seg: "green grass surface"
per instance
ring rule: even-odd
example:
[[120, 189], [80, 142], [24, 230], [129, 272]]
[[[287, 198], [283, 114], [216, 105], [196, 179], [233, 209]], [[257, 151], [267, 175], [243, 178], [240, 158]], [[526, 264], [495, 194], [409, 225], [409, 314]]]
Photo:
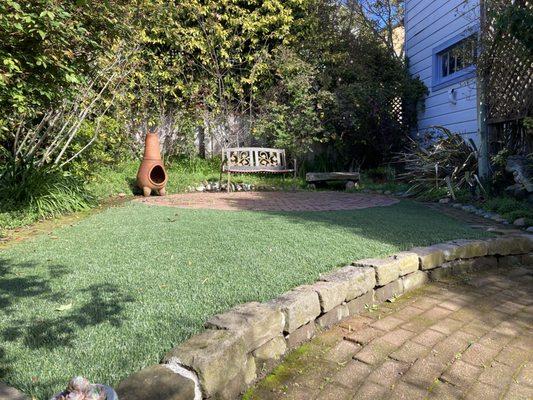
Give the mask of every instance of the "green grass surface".
[[243, 302], [268, 300], [298, 285], [316, 280], [320, 273], [361, 258], [388, 254], [417, 245], [425, 245], [455, 238], [479, 237], [486, 234], [468, 228], [445, 216], [410, 202], [403, 202], [394, 206], [353, 211], [280, 213], [274, 212], [241, 212], [179, 209], [130, 203], [91, 216], [75, 225], [58, 229], [51, 234], [39, 236], [0, 252], [0, 380], [40, 399], [46, 399], [54, 392], [62, 389], [71, 376], [81, 374], [93, 381], [114, 385], [129, 374], [145, 366], [158, 362], [167, 350], [200, 330], [208, 317]]

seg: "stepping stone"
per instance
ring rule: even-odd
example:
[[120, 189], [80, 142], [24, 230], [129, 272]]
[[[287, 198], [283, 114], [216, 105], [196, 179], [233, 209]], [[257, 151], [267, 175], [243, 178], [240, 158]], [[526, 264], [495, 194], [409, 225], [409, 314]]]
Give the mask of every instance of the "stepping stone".
[[21, 392], [14, 388], [8, 386], [0, 382], [0, 400], [29, 400], [29, 398]]

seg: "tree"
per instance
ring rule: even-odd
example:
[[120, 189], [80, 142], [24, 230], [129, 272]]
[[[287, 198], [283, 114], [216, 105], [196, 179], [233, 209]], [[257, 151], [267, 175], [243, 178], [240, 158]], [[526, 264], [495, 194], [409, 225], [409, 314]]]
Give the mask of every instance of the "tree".
[[268, 99], [267, 106], [260, 109], [258, 119], [261, 123], [259, 133], [272, 139], [277, 143], [291, 143], [290, 147], [301, 153], [310, 149], [312, 143], [323, 143], [323, 151], [328, 151], [328, 168], [349, 168], [355, 164], [377, 165], [391, 158], [392, 154], [402, 148], [411, 122], [416, 118], [416, 109], [406, 107], [400, 121], [393, 109], [393, 103], [399, 99], [413, 104], [424, 95], [426, 88], [419, 80], [410, 78], [404, 61], [376, 35], [374, 26], [367, 26], [358, 13], [360, 9], [346, 6], [329, 0], [316, 1], [312, 15], [307, 18], [310, 27], [305, 36], [294, 46], [289, 46], [294, 53], [274, 61], [280, 72], [274, 75], [273, 86], [276, 96], [264, 97]]
[[34, 109], [45, 109], [69, 94], [69, 88], [85, 80], [87, 75], [94, 69], [99, 54], [108, 50], [115, 37], [123, 27], [121, 23], [123, 7], [120, 1], [84, 1], [60, 2], [49, 0], [27, 0], [23, 1], [5, 0], [0, 3], [0, 108], [7, 114], [15, 112], [26, 113]]

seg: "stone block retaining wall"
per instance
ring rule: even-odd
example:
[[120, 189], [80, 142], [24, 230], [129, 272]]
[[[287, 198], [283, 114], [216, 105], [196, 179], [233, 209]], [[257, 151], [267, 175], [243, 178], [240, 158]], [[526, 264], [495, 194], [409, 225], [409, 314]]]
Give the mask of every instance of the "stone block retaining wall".
[[445, 277], [488, 268], [516, 266], [533, 266], [533, 235], [514, 235], [482, 240], [459, 240], [399, 253], [386, 258], [365, 259], [321, 276], [319, 281], [311, 285], [300, 286], [267, 303], [246, 303], [211, 318], [205, 324], [206, 330], [174, 348], [166, 354], [161, 364], [146, 368], [130, 376], [119, 385], [117, 391], [121, 400], [134, 400], [149, 399], [174, 400], [235, 399], [259, 378], [273, 369], [287, 352], [312, 338], [317, 329], [326, 329], [347, 317], [361, 312], [367, 307], [387, 300], [419, 287], [430, 280], [439, 280]]

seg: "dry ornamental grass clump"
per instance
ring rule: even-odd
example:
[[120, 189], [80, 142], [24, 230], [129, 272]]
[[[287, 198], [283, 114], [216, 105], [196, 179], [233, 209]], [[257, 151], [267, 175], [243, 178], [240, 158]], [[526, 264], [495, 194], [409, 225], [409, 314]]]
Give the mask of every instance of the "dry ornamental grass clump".
[[466, 189], [475, 192], [477, 188], [484, 191], [477, 174], [478, 168], [478, 151], [473, 141], [466, 141], [462, 136], [443, 127], [434, 127], [432, 131], [427, 132], [423, 141], [412, 140], [408, 149], [398, 154], [397, 161], [403, 165], [405, 170], [399, 177], [408, 182], [411, 186], [408, 192], [418, 196], [439, 193], [444, 189], [448, 189], [448, 194], [454, 198], [457, 191]]

